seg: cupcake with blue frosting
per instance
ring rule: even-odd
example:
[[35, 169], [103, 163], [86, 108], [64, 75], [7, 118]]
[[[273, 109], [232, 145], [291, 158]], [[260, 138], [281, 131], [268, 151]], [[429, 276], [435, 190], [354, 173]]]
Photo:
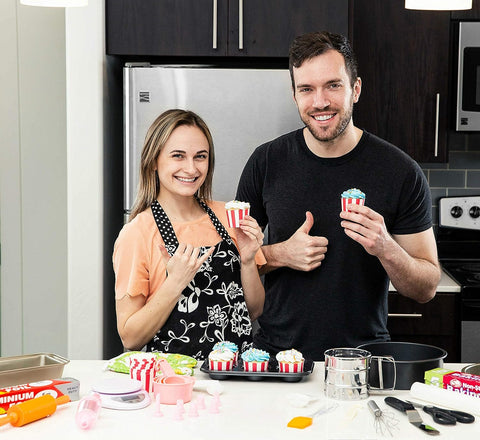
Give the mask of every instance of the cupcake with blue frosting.
[[360, 190], [356, 188], [352, 188], [345, 191], [341, 194], [341, 201], [342, 211], [348, 211], [347, 206], [349, 204], [365, 205], [365, 194]]
[[238, 360], [238, 351], [239, 351], [238, 347], [235, 343], [228, 341], [221, 341], [219, 342], [218, 342], [214, 345], [212, 350], [226, 349], [231, 351], [234, 355], [234, 363], [236, 364]]
[[244, 371], [249, 372], [267, 372], [268, 368], [270, 357], [269, 353], [263, 350], [254, 348], [250, 348], [242, 353], [241, 357], [243, 361], [243, 365]]

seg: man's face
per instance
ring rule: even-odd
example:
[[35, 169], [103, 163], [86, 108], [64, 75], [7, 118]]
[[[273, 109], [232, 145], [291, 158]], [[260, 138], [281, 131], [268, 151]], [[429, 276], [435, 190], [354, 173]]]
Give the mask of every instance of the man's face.
[[351, 122], [354, 103], [358, 101], [361, 88], [361, 83], [358, 77], [352, 89], [349, 77], [347, 73], [343, 56], [335, 50], [329, 50], [323, 54], [306, 61], [299, 67], [293, 69], [295, 83], [294, 96], [301, 118], [311, 133], [317, 141], [330, 142], [343, 134]]

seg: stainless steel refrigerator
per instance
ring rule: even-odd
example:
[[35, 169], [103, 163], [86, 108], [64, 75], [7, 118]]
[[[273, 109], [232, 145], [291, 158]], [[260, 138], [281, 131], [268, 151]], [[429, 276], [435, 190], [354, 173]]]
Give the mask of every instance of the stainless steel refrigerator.
[[234, 198], [239, 177], [248, 158], [255, 148], [265, 142], [302, 126], [292, 94], [291, 83], [288, 69], [238, 69], [214, 68], [207, 66], [175, 66], [127, 64], [124, 68], [124, 146], [125, 150], [124, 191], [124, 213], [128, 214], [134, 202], [138, 184], [140, 156], [146, 132], [151, 124], [159, 114], [168, 109], [179, 108], [194, 111], [204, 119], [212, 132], [216, 160], [213, 184], [213, 199], [227, 201]]

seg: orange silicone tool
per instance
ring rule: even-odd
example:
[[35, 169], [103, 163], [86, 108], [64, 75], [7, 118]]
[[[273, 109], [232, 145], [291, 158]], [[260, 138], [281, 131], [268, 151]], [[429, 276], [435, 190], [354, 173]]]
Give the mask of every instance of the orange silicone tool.
[[14, 405], [9, 408], [5, 417], [0, 419], [0, 426], [10, 423], [13, 426], [18, 427], [49, 416], [55, 412], [58, 405], [64, 404], [70, 402], [70, 398], [67, 394], [55, 399], [52, 395], [47, 394], [40, 397], [28, 400], [19, 404]]

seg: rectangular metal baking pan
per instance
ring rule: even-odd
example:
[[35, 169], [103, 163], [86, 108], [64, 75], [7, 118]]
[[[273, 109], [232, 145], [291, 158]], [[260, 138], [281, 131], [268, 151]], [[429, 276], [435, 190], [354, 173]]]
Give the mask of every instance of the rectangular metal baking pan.
[[0, 387], [5, 387], [39, 381], [49, 379], [54, 379], [61, 378], [63, 374], [64, 366], [70, 361], [56, 354], [48, 353], [37, 353], [32, 354], [8, 357], [0, 357]]
[[300, 382], [304, 377], [309, 375], [313, 372], [314, 364], [313, 360], [305, 359], [304, 364], [304, 371], [299, 373], [281, 373], [278, 369], [278, 364], [276, 360], [270, 360], [267, 372], [247, 372], [243, 370], [243, 361], [239, 359], [238, 364], [230, 371], [214, 371], [209, 369], [209, 364], [208, 359], [205, 360], [200, 368], [201, 371], [209, 374], [210, 378], [217, 380], [223, 380], [236, 377], [251, 380], [276, 379], [288, 382]]

